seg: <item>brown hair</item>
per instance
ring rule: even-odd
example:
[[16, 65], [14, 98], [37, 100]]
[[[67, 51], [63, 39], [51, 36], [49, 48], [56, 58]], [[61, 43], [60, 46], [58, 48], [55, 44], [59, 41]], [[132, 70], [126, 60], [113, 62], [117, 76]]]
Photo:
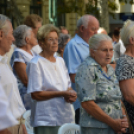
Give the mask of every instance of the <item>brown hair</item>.
[[36, 23], [41, 22], [42, 24], [42, 19], [39, 15], [35, 14], [31, 14], [27, 16], [24, 20], [24, 24], [30, 27], [35, 28], [36, 28]]

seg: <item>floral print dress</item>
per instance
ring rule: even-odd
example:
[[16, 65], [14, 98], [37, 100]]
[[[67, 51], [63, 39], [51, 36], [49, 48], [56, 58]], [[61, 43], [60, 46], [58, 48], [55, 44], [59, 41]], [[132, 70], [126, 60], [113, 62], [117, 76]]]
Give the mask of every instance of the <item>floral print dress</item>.
[[[134, 58], [127, 55], [122, 55], [119, 59], [116, 66], [116, 74], [119, 81], [130, 79], [134, 79]], [[129, 119], [132, 125], [134, 131], [134, 106], [133, 106], [128, 102], [123, 98], [125, 97], [122, 97], [122, 100], [127, 111], [127, 113], [129, 117]]]
[[12, 55], [10, 63], [12, 67], [14, 75], [15, 75], [17, 79], [19, 92], [22, 99], [24, 105], [26, 109], [26, 110], [30, 110], [31, 108], [31, 97], [28, 93], [27, 95], [27, 87], [22, 83], [17, 74], [14, 68], [14, 63], [17, 62], [25, 63], [27, 65], [33, 57], [37, 55], [37, 54], [31, 51], [33, 55], [31, 55], [25, 51], [21, 49], [17, 48], [16, 48]]
[[[101, 67], [94, 59], [89, 56], [83, 63], [79, 66], [78, 71], [75, 78], [76, 90], [77, 90], [78, 98], [80, 101], [81, 102], [89, 101], [93, 101], [108, 115], [114, 119], [120, 118], [122, 116], [121, 105], [120, 98], [121, 100], [121, 93], [119, 88], [119, 84], [115, 75], [114, 70], [110, 65], [107, 65], [108, 72], [106, 73], [103, 71]], [[82, 132], [82, 134], [85, 134], [96, 133], [97, 130], [99, 134], [104, 134], [108, 132], [110, 134], [115, 134], [115, 133], [112, 128], [111, 128], [106, 124], [102, 122], [97, 120], [89, 114], [81, 107], [80, 120], [80, 124], [82, 128]], [[87, 128], [85, 129], [83, 129], [83, 128]], [[90, 128], [90, 133], [89, 131]], [[101, 132], [100, 130], [101, 128]]]

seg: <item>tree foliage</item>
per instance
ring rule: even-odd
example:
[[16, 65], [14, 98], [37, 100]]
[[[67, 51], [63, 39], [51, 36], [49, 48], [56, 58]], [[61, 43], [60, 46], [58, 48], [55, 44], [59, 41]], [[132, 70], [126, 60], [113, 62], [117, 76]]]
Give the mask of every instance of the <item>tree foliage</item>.
[[[57, 12], [58, 14], [69, 13], [78, 13], [81, 17], [84, 14], [91, 14], [95, 15], [99, 20], [100, 12], [100, 8], [98, 6], [99, 2], [103, 1], [101, 0], [58, 0], [60, 4], [57, 7]], [[109, 11], [108, 11], [110, 15], [112, 15], [114, 18], [114, 14], [113, 11], [116, 11], [118, 9], [118, 5], [116, 4], [116, 0], [108, 0], [108, 5]], [[133, 4], [134, 2], [134, 0], [119, 0], [119, 2], [123, 2]]]
[[119, 0], [119, 2], [123, 2], [127, 4], [127, 3], [132, 4], [134, 4], [134, 0]]

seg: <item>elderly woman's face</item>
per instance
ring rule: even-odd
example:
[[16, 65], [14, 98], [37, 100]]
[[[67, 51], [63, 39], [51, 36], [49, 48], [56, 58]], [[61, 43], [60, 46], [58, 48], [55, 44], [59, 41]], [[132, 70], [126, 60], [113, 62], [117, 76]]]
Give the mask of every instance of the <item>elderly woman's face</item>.
[[30, 36], [28, 38], [28, 42], [26, 42], [32, 46], [34, 46], [38, 44], [37, 40], [32, 30], [29, 32], [31, 32]]
[[110, 63], [113, 56], [113, 46], [111, 41], [102, 41], [101, 43], [100, 41], [100, 45], [96, 50], [92, 50], [94, 51], [93, 56], [97, 63], [98, 63], [102, 66], [105, 66]]
[[46, 38], [45, 39], [45, 43], [43, 47], [43, 49], [44, 49], [50, 52], [57, 52], [58, 48], [58, 36], [56, 32], [50, 32]]

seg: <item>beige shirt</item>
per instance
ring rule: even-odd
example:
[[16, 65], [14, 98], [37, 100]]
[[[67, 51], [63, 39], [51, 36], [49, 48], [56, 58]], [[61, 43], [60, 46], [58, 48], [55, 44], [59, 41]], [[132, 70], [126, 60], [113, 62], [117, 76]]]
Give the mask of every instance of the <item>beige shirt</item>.
[[25, 111], [25, 110], [24, 106], [20, 97], [19, 91], [16, 78], [15, 77], [7, 64], [7, 57], [3, 56], [5, 57], [0, 56], [0, 82], [2, 86], [2, 87], [4, 90], [8, 100], [9, 104], [9, 108], [11, 111], [13, 116], [17, 119], [18, 119], [22, 116]]

